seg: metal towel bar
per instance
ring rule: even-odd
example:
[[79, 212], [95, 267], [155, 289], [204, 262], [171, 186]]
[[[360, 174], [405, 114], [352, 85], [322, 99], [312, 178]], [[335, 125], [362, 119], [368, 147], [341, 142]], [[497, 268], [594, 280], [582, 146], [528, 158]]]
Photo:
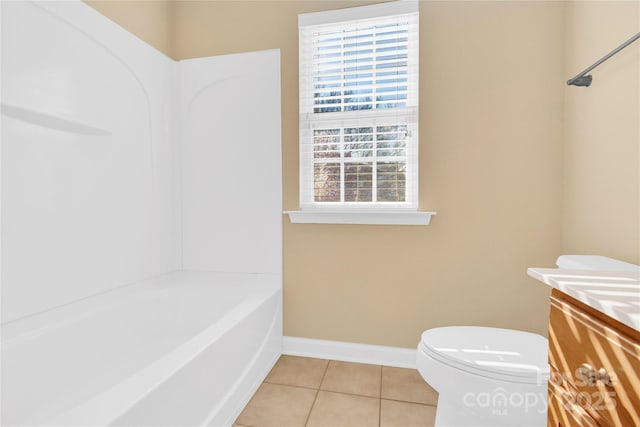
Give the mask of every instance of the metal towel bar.
[[640, 33], [637, 33], [628, 40], [623, 43], [589, 67], [571, 79], [567, 80], [567, 85], [584, 86], [590, 86], [592, 79], [592, 75], [585, 75], [589, 72], [632, 43], [640, 38]]

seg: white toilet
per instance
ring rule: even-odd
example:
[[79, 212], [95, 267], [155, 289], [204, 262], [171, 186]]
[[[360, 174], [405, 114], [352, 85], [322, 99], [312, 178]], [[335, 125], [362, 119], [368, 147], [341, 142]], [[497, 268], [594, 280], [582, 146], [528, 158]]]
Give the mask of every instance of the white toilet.
[[540, 335], [519, 331], [485, 327], [453, 326], [427, 330], [422, 335], [417, 354], [417, 367], [422, 376], [439, 394], [435, 427], [516, 426], [539, 427], [546, 426], [547, 402], [547, 382], [549, 375], [547, 359], [547, 340]]
[[[422, 334], [417, 353], [417, 367], [422, 376], [439, 394], [435, 427], [474, 427], [479, 426], [496, 427], [501, 426], [546, 427], [548, 366], [547, 359], [548, 342], [544, 337], [526, 332], [496, 328], [465, 326], [454, 326], [427, 330]], [[559, 257], [556, 263], [559, 268], [573, 270], [630, 271], [640, 272], [640, 267], [606, 257], [586, 255], [564, 255]]]

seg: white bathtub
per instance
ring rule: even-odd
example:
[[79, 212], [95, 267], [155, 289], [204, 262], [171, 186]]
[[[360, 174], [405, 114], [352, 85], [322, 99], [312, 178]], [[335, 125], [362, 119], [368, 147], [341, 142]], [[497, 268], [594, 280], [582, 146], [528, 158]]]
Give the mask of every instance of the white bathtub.
[[281, 278], [277, 275], [188, 272], [174, 272], [46, 312], [5, 324], [2, 328], [2, 425], [83, 425], [224, 426], [232, 423], [280, 354], [282, 333], [281, 306]]

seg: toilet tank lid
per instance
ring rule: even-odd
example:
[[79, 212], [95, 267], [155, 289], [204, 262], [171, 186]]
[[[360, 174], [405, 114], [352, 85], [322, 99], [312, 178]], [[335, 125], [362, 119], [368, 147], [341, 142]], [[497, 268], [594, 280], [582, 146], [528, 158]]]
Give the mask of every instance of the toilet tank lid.
[[618, 271], [625, 272], [640, 272], [640, 266], [622, 261], [598, 255], [562, 255], [556, 260], [556, 264], [560, 269], [583, 270]]

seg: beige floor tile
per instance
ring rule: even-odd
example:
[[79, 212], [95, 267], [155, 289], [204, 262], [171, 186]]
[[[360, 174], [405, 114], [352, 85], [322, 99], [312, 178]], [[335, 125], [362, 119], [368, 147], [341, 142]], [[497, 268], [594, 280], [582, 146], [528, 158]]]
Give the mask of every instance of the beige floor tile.
[[278, 361], [266, 378], [265, 382], [311, 388], [319, 388], [327, 366], [328, 360], [282, 355]]
[[435, 423], [435, 419], [436, 407], [426, 405], [388, 400], [382, 399], [381, 404], [380, 427], [433, 427]]
[[384, 366], [382, 369], [382, 398], [422, 404], [435, 405], [437, 404], [438, 395], [436, 391], [425, 382], [417, 370]]
[[263, 383], [236, 421], [237, 424], [258, 427], [303, 427], [306, 421], [314, 401], [317, 391], [312, 389], [273, 384]]
[[323, 391], [319, 391], [315, 404], [314, 404], [306, 427], [379, 427], [379, 410], [380, 399], [375, 398]]
[[375, 397], [380, 397], [381, 371], [381, 366], [365, 364], [335, 361], [330, 361], [325, 376], [319, 389], [323, 390], [346, 393]]

